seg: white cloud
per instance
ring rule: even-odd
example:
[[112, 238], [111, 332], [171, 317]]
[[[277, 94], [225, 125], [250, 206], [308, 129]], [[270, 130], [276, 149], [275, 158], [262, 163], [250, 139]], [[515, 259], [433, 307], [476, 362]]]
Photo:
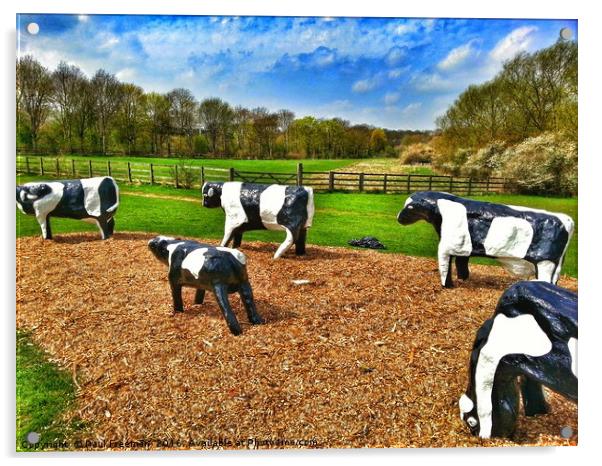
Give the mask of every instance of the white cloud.
[[81, 14], [83, 15], [78, 15], [78, 20], [81, 22], [87, 22], [89, 20], [89, 16], [87, 15]]
[[356, 81], [352, 87], [353, 92], [360, 93], [364, 93], [374, 89], [378, 84], [376, 77], [372, 77], [365, 79]]
[[524, 26], [514, 30], [499, 41], [489, 54], [491, 58], [499, 62], [507, 60], [515, 56], [519, 52], [528, 50], [533, 40], [532, 33], [536, 31], [538, 27], [532, 26]]
[[385, 59], [388, 65], [392, 66], [396, 65], [406, 57], [407, 53], [407, 49], [400, 47], [392, 47], [387, 54]]
[[402, 115], [406, 117], [416, 113], [417, 111], [421, 109], [422, 105], [423, 104], [419, 102], [415, 102], [409, 104], [402, 109]]
[[124, 68], [118, 71], [115, 75], [118, 79], [122, 81], [129, 82], [133, 81], [136, 77], [136, 71], [135, 69], [130, 67], [131, 68]]
[[391, 105], [399, 101], [401, 94], [397, 92], [390, 92], [385, 94], [384, 99], [385, 104], [390, 105]]
[[470, 57], [476, 53], [472, 46], [474, 41], [469, 42], [451, 50], [448, 54], [443, 60], [439, 62], [437, 66], [440, 70], [445, 71], [453, 70], [459, 66], [467, 61]]
[[422, 92], [441, 92], [450, 90], [454, 87], [454, 83], [451, 81], [442, 77], [437, 73], [433, 73], [431, 74], [418, 74], [413, 77], [411, 81], [415, 89]]

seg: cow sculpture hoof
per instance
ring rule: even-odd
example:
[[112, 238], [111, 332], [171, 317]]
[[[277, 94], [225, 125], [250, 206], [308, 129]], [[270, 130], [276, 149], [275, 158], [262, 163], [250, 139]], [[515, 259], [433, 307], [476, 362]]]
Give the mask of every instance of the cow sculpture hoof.
[[17, 207], [25, 214], [35, 215], [41, 229], [43, 239], [52, 240], [50, 217], [68, 218], [94, 222], [99, 228], [102, 239], [108, 239], [114, 232], [114, 216], [119, 204], [119, 189], [114, 179], [110, 177], [98, 177], [84, 179], [46, 182], [30, 182], [16, 187], [16, 199]]
[[[525, 415], [530, 416], [550, 412], [543, 390], [543, 385], [576, 403], [578, 396], [577, 361], [578, 326], [577, 297], [575, 293], [545, 282], [532, 281], [516, 283], [506, 290], [499, 300], [494, 315], [483, 324], [477, 332], [470, 358], [468, 389], [459, 400], [460, 416], [472, 433], [483, 438], [512, 436], [515, 430], [519, 406], [519, 399], [522, 394]], [[517, 378], [521, 378], [520, 391], [517, 383]]]
[[168, 277], [172, 295], [174, 314], [184, 311], [182, 296], [182, 287], [196, 287], [195, 304], [203, 304], [206, 291], [212, 291], [231, 333], [237, 335], [242, 333], [241, 327], [232, 309], [227, 295], [238, 291], [247, 313], [250, 324], [261, 324], [265, 322], [256, 310], [251, 286], [249, 282], [246, 267], [246, 257], [240, 251], [224, 247], [216, 247], [194, 241], [162, 236], [158, 236], [149, 241], [148, 245], [155, 257], [168, 266]]
[[203, 200], [203, 206], [209, 208], [221, 207], [225, 213], [225, 231], [221, 246], [227, 246], [233, 240], [234, 248], [241, 246], [243, 233], [247, 231], [265, 229], [285, 232], [286, 237], [272, 258], [279, 259], [294, 243], [296, 255], [304, 255], [307, 230], [312, 225], [314, 210], [313, 189], [309, 187], [279, 185], [275, 184], [269, 185], [235, 182], [207, 182], [202, 186]]
[[498, 259], [511, 273], [525, 279], [533, 275], [539, 280], [555, 284], [559, 278], [565, 254], [574, 229], [574, 221], [567, 215], [520, 207], [469, 200], [443, 192], [424, 191], [415, 193], [408, 197], [403, 208], [398, 215], [398, 222], [404, 226], [423, 220], [433, 225], [439, 237], [438, 258], [440, 279], [443, 287], [450, 287], [452, 271], [452, 260], [455, 256], [458, 279], [465, 280], [469, 278], [469, 257], [489, 257]]

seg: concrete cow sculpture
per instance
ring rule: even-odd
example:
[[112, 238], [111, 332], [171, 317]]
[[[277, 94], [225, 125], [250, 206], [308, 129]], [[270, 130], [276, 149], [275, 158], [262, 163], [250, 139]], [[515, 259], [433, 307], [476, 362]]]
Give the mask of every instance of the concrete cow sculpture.
[[59, 217], [83, 220], [96, 223], [100, 231], [102, 239], [107, 239], [113, 234], [115, 221], [114, 216], [119, 204], [119, 189], [114, 179], [110, 177], [97, 177], [93, 178], [46, 182], [31, 182], [16, 187], [16, 202], [19, 209], [26, 214], [34, 215], [41, 227], [43, 239], [52, 239], [50, 223], [50, 217]]
[[148, 243], [149, 248], [158, 260], [169, 266], [168, 278], [172, 293], [174, 312], [183, 312], [182, 286], [196, 288], [195, 303], [202, 304], [207, 290], [213, 292], [231, 333], [238, 335], [242, 333], [240, 325], [229, 303], [228, 294], [238, 292], [247, 312], [249, 320], [252, 324], [262, 324], [263, 320], [257, 312], [254, 302], [252, 290], [247, 275], [245, 255], [238, 250], [222, 247], [216, 247], [194, 241], [177, 239], [171, 237], [157, 236]]
[[577, 294], [545, 282], [530, 281], [516, 283], [505, 291], [498, 303], [494, 315], [481, 326], [477, 333], [470, 359], [468, 389], [459, 401], [461, 419], [467, 424], [472, 433], [483, 438], [511, 436], [515, 429], [519, 406], [519, 387], [516, 379], [522, 379], [520, 387], [522, 394], [525, 414], [529, 416], [550, 412], [541, 386], [547, 387], [576, 402], [578, 397], [577, 360], [578, 325]]
[[227, 246], [233, 238], [233, 248], [240, 247], [244, 231], [263, 229], [285, 231], [287, 237], [274, 254], [274, 259], [278, 258], [295, 243], [297, 256], [305, 254], [306, 230], [311, 227], [314, 213], [313, 189], [308, 187], [279, 185], [269, 185], [235, 182], [207, 182], [202, 186], [203, 202], [204, 207], [212, 208], [221, 207], [225, 213], [225, 231], [221, 246]]
[[455, 256], [458, 278], [467, 279], [469, 275], [468, 262], [471, 256], [493, 257], [497, 259], [512, 273], [524, 279], [535, 274], [538, 280], [556, 283], [559, 277], [564, 257], [574, 229], [574, 221], [567, 215], [522, 207], [469, 200], [447, 193], [426, 191], [412, 194], [406, 201], [405, 205], [398, 215], [398, 222], [406, 226], [422, 219], [432, 224], [440, 238], [438, 249], [439, 269], [442, 285], [446, 287], [453, 286], [451, 275], [451, 261]]

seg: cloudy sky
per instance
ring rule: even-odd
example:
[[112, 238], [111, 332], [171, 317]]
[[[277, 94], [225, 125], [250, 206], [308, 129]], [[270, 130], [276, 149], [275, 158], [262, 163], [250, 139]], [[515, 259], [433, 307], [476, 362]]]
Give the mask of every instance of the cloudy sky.
[[[435, 120], [468, 84], [482, 82], [494, 76], [503, 62], [519, 51], [532, 51], [554, 44], [562, 28], [567, 27], [577, 36], [577, 22], [572, 20], [397, 19], [393, 18], [324, 18], [80, 15], [27, 15], [17, 16], [18, 54], [31, 54], [51, 70], [62, 60], [77, 65], [90, 76], [100, 67], [115, 73], [120, 80], [138, 84], [146, 90], [164, 92], [177, 87], [188, 87], [199, 100], [211, 96], [219, 96], [232, 104], [250, 107], [265, 106], [272, 110], [288, 107], [299, 116], [341, 117], [355, 123], [366, 123], [393, 129], [433, 129]], [[38, 34], [30, 34], [26, 28], [32, 21], [40, 25]]]

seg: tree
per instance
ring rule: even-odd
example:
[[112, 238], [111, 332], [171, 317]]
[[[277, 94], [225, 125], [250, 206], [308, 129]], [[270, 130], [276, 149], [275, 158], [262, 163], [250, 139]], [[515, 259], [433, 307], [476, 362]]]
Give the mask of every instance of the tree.
[[385, 134], [384, 130], [380, 128], [376, 128], [372, 130], [370, 137], [370, 147], [374, 154], [382, 154], [385, 148], [387, 140]]
[[110, 130], [114, 122], [115, 117], [120, 107], [122, 96], [122, 88], [116, 77], [102, 69], [99, 69], [91, 80], [91, 87], [95, 98], [94, 107], [94, 112], [98, 130], [101, 138], [101, 149], [103, 155], [107, 153], [107, 141]]
[[295, 114], [291, 111], [286, 109], [282, 109], [277, 112], [279, 129], [284, 136], [286, 152], [288, 155], [289, 149], [289, 129], [295, 118]]
[[177, 134], [185, 136], [191, 153], [193, 150], [193, 138], [196, 120], [195, 116], [197, 104], [196, 100], [190, 90], [183, 88], [178, 88], [171, 91], [167, 94], [167, 98], [170, 104], [170, 114], [173, 127]]
[[73, 128], [75, 123], [74, 119], [80, 97], [79, 93], [80, 83], [84, 76], [81, 70], [76, 66], [68, 64], [64, 62], [60, 62], [56, 69], [52, 74], [54, 89], [53, 99], [56, 105], [58, 117], [63, 133], [63, 139], [70, 153], [72, 149]]
[[136, 140], [143, 123], [144, 111], [144, 105], [145, 97], [143, 89], [133, 84], [123, 84], [121, 92], [120, 121], [120, 131], [127, 144], [127, 155], [131, 154], [132, 150], [136, 151]]
[[54, 89], [52, 78], [48, 70], [31, 56], [28, 55], [18, 60], [16, 73], [17, 77], [17, 98], [18, 108], [23, 110], [28, 118], [32, 147], [36, 151], [37, 145], [39, 130], [46, 120], [50, 112]]
[[169, 99], [165, 95], [153, 92], [145, 95], [144, 104], [144, 110], [151, 137], [151, 149], [153, 154], [159, 154], [163, 145], [164, 139], [169, 136], [171, 124], [170, 105]]
[[77, 97], [73, 102], [74, 107], [72, 116], [73, 118], [73, 128], [79, 140], [79, 149], [82, 154], [84, 151], [84, 145], [86, 133], [94, 124], [95, 120], [95, 105], [96, 101], [91, 82], [83, 75], [76, 80], [76, 89], [75, 93]]
[[268, 158], [273, 158], [274, 143], [278, 132], [278, 115], [275, 113], [270, 113], [265, 107], [259, 107], [251, 110], [252, 118], [252, 135], [257, 151], [257, 155], [262, 159], [266, 153]]
[[200, 103], [198, 112], [201, 125], [209, 138], [213, 154], [217, 154], [218, 150], [218, 138], [222, 136], [224, 153], [227, 153], [227, 145], [231, 126], [235, 118], [235, 114], [229, 104], [218, 98], [207, 98]]

